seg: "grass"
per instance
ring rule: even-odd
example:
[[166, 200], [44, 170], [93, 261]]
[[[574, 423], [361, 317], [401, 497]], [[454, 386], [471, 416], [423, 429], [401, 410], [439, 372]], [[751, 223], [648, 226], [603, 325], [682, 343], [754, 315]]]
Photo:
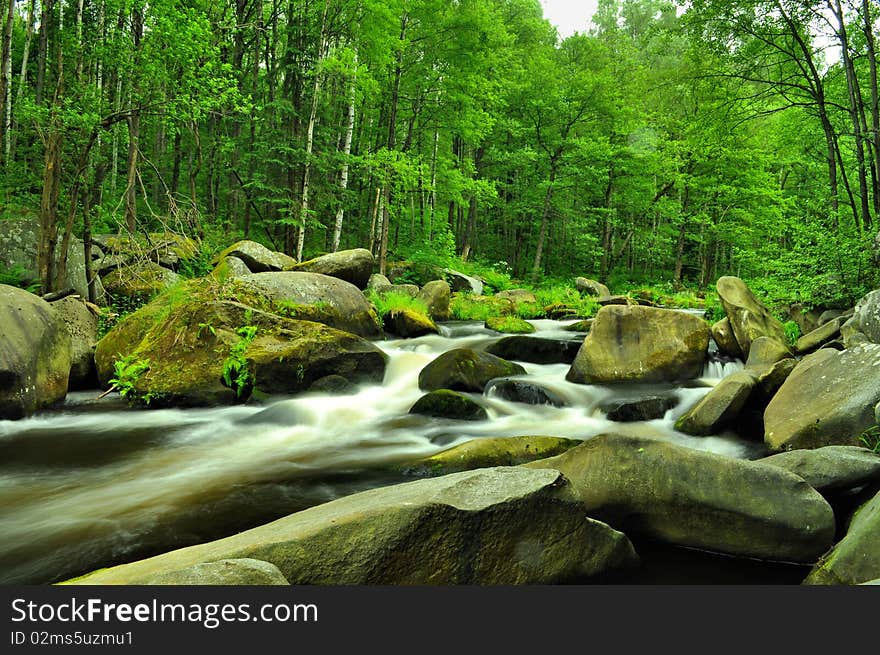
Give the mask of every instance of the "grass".
[[514, 316], [502, 316], [500, 317], [492, 317], [486, 321], [486, 327], [495, 331], [508, 334], [530, 334], [535, 332], [535, 327], [521, 318]]
[[868, 449], [874, 453], [880, 454], [880, 426], [875, 425], [863, 431], [860, 436], [860, 440], [865, 446]]
[[136, 383], [143, 374], [150, 369], [150, 359], [137, 359], [135, 355], [129, 355], [118, 359], [114, 363], [114, 377], [109, 380], [111, 387], [116, 389], [122, 397], [127, 397], [134, 392]]
[[431, 321], [428, 307], [425, 301], [411, 296], [405, 293], [397, 291], [391, 291], [383, 293], [378, 293], [372, 289], [367, 292], [367, 299], [375, 306], [380, 326], [384, 327], [386, 318], [392, 314], [407, 311], [416, 314], [430, 322]]

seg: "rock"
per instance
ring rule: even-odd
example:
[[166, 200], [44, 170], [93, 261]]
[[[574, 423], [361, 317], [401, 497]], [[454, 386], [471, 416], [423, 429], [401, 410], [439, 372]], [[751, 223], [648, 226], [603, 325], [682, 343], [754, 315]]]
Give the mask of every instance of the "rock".
[[500, 437], [476, 438], [400, 467], [405, 474], [421, 476], [435, 476], [475, 469], [498, 466], [514, 466], [560, 454], [582, 443], [580, 440], [548, 436], [519, 436], [515, 437]]
[[147, 259], [172, 270], [177, 270], [181, 262], [198, 258], [200, 248], [197, 242], [186, 236], [170, 232], [161, 232], [159, 233], [150, 233], [147, 245]]
[[606, 419], [617, 422], [632, 422], [662, 419], [667, 411], [675, 407], [678, 402], [676, 398], [669, 396], [654, 396], [633, 400], [616, 401], [604, 405], [600, 408], [606, 413]]
[[434, 585], [547, 584], [581, 579], [636, 564], [637, 558], [627, 537], [601, 523], [584, 517], [581, 506], [558, 499], [558, 487], [565, 484], [558, 471], [537, 471], [514, 467], [480, 469], [374, 489], [337, 499], [233, 536], [99, 571], [73, 580], [69, 584], [137, 584], [158, 574], [220, 559], [254, 558], [275, 564], [291, 585]]
[[788, 320], [793, 321], [798, 327], [801, 334], [809, 333], [819, 326], [819, 312], [808, 308], [802, 303], [793, 303], [784, 308]]
[[438, 333], [437, 325], [427, 316], [411, 308], [403, 308], [398, 310], [394, 310], [385, 315], [383, 318], [385, 330], [390, 333], [404, 338], [409, 338]]
[[247, 240], [243, 240], [234, 244], [214, 257], [212, 263], [217, 264], [226, 257], [231, 256], [241, 259], [250, 270], [255, 273], [281, 271], [297, 264], [295, 259], [283, 253], [272, 251], [257, 242]]
[[364, 337], [377, 337], [383, 334], [376, 315], [363, 293], [353, 285], [345, 281], [316, 273], [298, 272], [268, 272], [248, 275], [237, 278], [246, 286], [270, 299], [275, 305], [284, 309], [292, 318], [317, 322]]
[[733, 276], [723, 276], [717, 281], [716, 286], [722, 305], [730, 322], [731, 328], [744, 356], [748, 357], [752, 342], [762, 336], [767, 336], [783, 344], [788, 343], [783, 324], [771, 314], [742, 280]]
[[570, 382], [589, 384], [599, 384], [611, 382], [671, 382], [696, 378], [701, 374], [706, 359], [709, 337], [709, 325], [702, 319], [685, 312], [637, 306], [606, 306], [599, 310], [589, 334], [585, 339], [566, 378]]
[[538, 301], [534, 294], [525, 289], [511, 289], [499, 292], [495, 294], [495, 298], [500, 298], [508, 300], [516, 304], [525, 303], [537, 304]]
[[880, 425], [880, 401], [877, 401], [879, 402], [875, 405], [874, 412], [875, 424]]
[[564, 303], [554, 303], [543, 308], [544, 315], [547, 319], [556, 320], [567, 320], [580, 318], [578, 315], [578, 310]]
[[222, 278], [229, 277], [238, 277], [250, 275], [252, 272], [242, 260], [234, 256], [229, 256], [222, 258], [212, 273]]
[[719, 352], [734, 359], [744, 360], [745, 358], [741, 349], [731, 328], [729, 319], [725, 317], [711, 326], [711, 335], [717, 346]]
[[391, 286], [392, 284], [389, 279], [385, 276], [380, 274], [372, 274], [368, 280], [367, 289], [377, 289], [383, 287]]
[[448, 283], [444, 280], [435, 280], [427, 283], [417, 294], [416, 298], [424, 302], [428, 309], [429, 316], [435, 321], [448, 321], [451, 316], [450, 308], [451, 294], [451, 289]]
[[447, 268], [442, 271], [448, 279], [452, 292], [466, 292], [476, 296], [482, 295], [484, 283], [479, 279]]
[[819, 316], [817, 322], [817, 328], [839, 317], [851, 317], [854, 311], [850, 310], [833, 309], [829, 309], [822, 312]]
[[874, 481], [880, 480], [880, 456], [865, 448], [850, 446], [828, 446], [815, 449], [800, 449], [776, 454], [757, 461], [785, 469], [803, 478], [816, 490], [823, 493], [853, 489]]
[[760, 401], [764, 408], [778, 391], [791, 373], [796, 368], [798, 361], [793, 358], [787, 358], [776, 363], [766, 372], [758, 376], [756, 391], [758, 392], [755, 399]]
[[771, 337], [759, 337], [752, 342], [749, 354], [747, 358], [745, 368], [757, 375], [762, 375], [770, 370], [778, 362], [785, 359], [791, 358], [791, 352], [788, 346]]
[[69, 296], [51, 304], [67, 328], [71, 341], [71, 365], [68, 383], [68, 390], [92, 389], [98, 387], [98, 379], [94, 359], [94, 353], [98, 338], [99, 318], [85, 303], [79, 296]]
[[687, 434], [704, 436], [715, 434], [736, 419], [747, 402], [758, 380], [750, 371], [740, 371], [731, 374], [724, 378], [714, 387], [694, 406], [682, 415], [675, 423], [675, 429]]
[[522, 366], [487, 353], [479, 352], [466, 348], [457, 348], [444, 353], [424, 367], [419, 374], [419, 388], [428, 391], [447, 389], [462, 391], [482, 392], [489, 381], [496, 378], [525, 374], [526, 370]]
[[842, 326], [841, 331], [846, 348], [851, 348], [861, 342], [866, 341], [873, 343], [880, 343], [880, 288], [867, 294], [856, 304], [853, 315]]
[[[383, 380], [386, 356], [373, 344], [359, 337], [314, 322], [288, 319], [224, 298], [212, 277], [183, 282], [179, 294], [164, 294], [127, 317], [111, 330], [97, 345], [95, 355], [100, 382], [106, 386], [115, 374], [114, 363], [127, 357], [132, 361], [148, 362], [149, 368], [133, 380], [133, 396], [153, 406], [199, 406], [229, 404], [245, 400], [254, 390], [267, 394], [294, 394], [309, 389], [313, 382], [328, 375], [339, 375], [352, 382]], [[229, 372], [229, 380], [224, 382], [224, 368], [237, 358], [243, 364]], [[243, 326], [251, 326], [253, 332], [251, 340], [239, 330]], [[243, 349], [238, 358], [231, 357], [235, 349]]]
[[343, 376], [334, 374], [321, 377], [310, 385], [309, 391], [319, 393], [331, 395], [343, 395], [352, 393], [355, 389], [356, 385]]
[[227, 559], [197, 564], [181, 569], [159, 573], [144, 580], [141, 584], [148, 585], [219, 585], [228, 586], [239, 585], [258, 586], [275, 585], [288, 585], [287, 580], [275, 565], [264, 561], [247, 558]]
[[826, 501], [800, 477], [776, 467], [701, 451], [650, 438], [605, 434], [593, 438], [559, 456], [526, 464], [527, 468], [550, 468], [560, 471], [571, 484], [562, 491], [567, 497], [579, 500], [589, 516], [602, 520], [629, 534], [637, 534], [673, 544], [733, 555], [779, 561], [812, 563], [831, 545], [835, 527], [833, 511]]
[[398, 294], [411, 298], [416, 298], [420, 292], [420, 288], [414, 284], [390, 284], [392, 285], [375, 287], [374, 290], [381, 295], [386, 295], [391, 293]]
[[880, 575], [880, 550], [877, 546], [880, 541], [880, 493], [877, 493], [873, 498], [860, 507], [851, 520], [846, 535], [826, 554], [816, 564], [805, 580], [803, 584], [852, 585], [877, 579]]
[[498, 316], [491, 317], [485, 321], [485, 328], [499, 332], [509, 334], [530, 334], [535, 332], [536, 328], [530, 323], [520, 318], [513, 316]]
[[562, 329], [566, 331], [585, 333], [589, 332], [594, 319], [584, 319], [571, 324]]
[[800, 337], [795, 344], [795, 352], [800, 355], [809, 353], [838, 338], [841, 333], [841, 327], [845, 323], [846, 319], [838, 317], [823, 324], [811, 332]]
[[488, 414], [483, 407], [467, 396], [461, 393], [444, 389], [439, 389], [423, 396], [411, 407], [409, 414], [419, 414], [433, 417], [472, 421], [488, 419]]
[[551, 405], [557, 407], [564, 407], [567, 403], [554, 392], [528, 381], [520, 380], [501, 379], [491, 382], [487, 387], [486, 393], [514, 402], [519, 402], [532, 405]]
[[128, 266], [133, 263], [133, 256], [130, 254], [123, 254], [111, 253], [106, 254], [95, 261], [93, 270], [103, 278], [112, 272], [120, 268]]
[[607, 286], [594, 280], [582, 277], [577, 277], [575, 280], [575, 287], [579, 293], [591, 296], [600, 297], [604, 297], [611, 296], [611, 292]]
[[829, 445], [859, 445], [859, 435], [874, 424], [874, 407], [880, 399], [880, 345], [867, 344], [852, 350], [837, 351], [825, 348], [805, 357], [794, 369], [768, 405], [764, 413], [765, 442], [772, 452], [797, 448], [816, 448]]
[[612, 306], [616, 305], [625, 306], [635, 306], [639, 304], [637, 301], [624, 295], [608, 295], [599, 297], [596, 301], [599, 306]]
[[367, 249], [359, 248], [350, 250], [345, 250], [327, 254], [299, 264], [293, 264], [285, 268], [285, 270], [318, 273], [340, 279], [350, 283], [360, 289], [366, 289], [371, 276], [374, 264], [373, 254]]
[[64, 398], [68, 389], [68, 380], [71, 367], [71, 348], [70, 337], [64, 322], [52, 305], [33, 294], [18, 288], [0, 284], [0, 419], [17, 419], [25, 417]]
[[557, 363], [570, 364], [574, 361], [581, 346], [581, 341], [557, 339], [550, 339], [542, 337], [518, 336], [510, 336], [500, 339], [486, 348], [486, 352], [505, 359], [540, 364], [552, 364]]
[[177, 284], [182, 279], [176, 273], [155, 263], [148, 263], [127, 265], [116, 269], [102, 278], [106, 292], [116, 299], [125, 298], [134, 300], [138, 302], [145, 302], [152, 299], [163, 291]]

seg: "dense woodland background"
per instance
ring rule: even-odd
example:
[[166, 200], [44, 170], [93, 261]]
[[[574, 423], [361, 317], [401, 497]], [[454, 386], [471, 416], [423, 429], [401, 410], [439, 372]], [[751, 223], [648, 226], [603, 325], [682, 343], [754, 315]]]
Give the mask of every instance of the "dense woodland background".
[[649, 283], [705, 288], [723, 274], [740, 275], [767, 298], [819, 306], [851, 303], [879, 282], [880, 146], [876, 50], [880, 5], [876, 0], [692, 0], [601, 0], [591, 31], [561, 40], [534, 0], [4, 0], [2, 28], [0, 221], [39, 215], [41, 290], [53, 290], [53, 253], [72, 234], [89, 242], [91, 233], [169, 229], [200, 238], [208, 251], [246, 236], [301, 259], [333, 249], [371, 247], [383, 270], [392, 260], [411, 259], [494, 271], [537, 284], [583, 274], [611, 285]]

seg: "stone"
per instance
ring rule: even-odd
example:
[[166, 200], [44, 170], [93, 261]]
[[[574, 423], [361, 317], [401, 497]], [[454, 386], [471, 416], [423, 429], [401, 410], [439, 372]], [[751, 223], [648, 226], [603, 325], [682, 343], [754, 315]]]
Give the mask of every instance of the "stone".
[[411, 308], [394, 309], [383, 317], [385, 331], [404, 338], [410, 338], [432, 334], [437, 334], [439, 331], [437, 325], [427, 316]]
[[439, 389], [422, 396], [412, 407], [408, 413], [441, 418], [472, 421], [487, 420], [488, 415], [485, 409], [469, 397], [461, 393], [445, 389]]
[[66, 327], [71, 339], [71, 365], [68, 383], [68, 391], [98, 388], [98, 379], [94, 359], [95, 347], [98, 341], [99, 318], [86, 304], [79, 296], [68, 296], [51, 304]]
[[35, 295], [19, 288], [0, 284], [0, 419], [18, 419], [28, 416], [64, 398], [67, 392], [72, 358], [70, 337], [64, 322], [52, 305]]
[[214, 585], [233, 586], [242, 585], [253, 586], [288, 585], [287, 580], [273, 563], [248, 558], [227, 559], [197, 564], [181, 569], [159, 573], [143, 580], [142, 585]]
[[149, 301], [163, 291], [177, 284], [181, 279], [179, 275], [170, 270], [152, 262], [134, 264], [117, 268], [102, 278], [106, 292], [115, 299], [125, 298], [141, 302]]
[[322, 323], [331, 327], [367, 338], [382, 336], [382, 332], [376, 313], [362, 292], [355, 286], [337, 278], [315, 273], [289, 272], [256, 273], [238, 278], [241, 284], [266, 297], [276, 306], [286, 310], [291, 318]]
[[431, 319], [435, 321], [448, 321], [451, 316], [450, 306], [451, 296], [451, 288], [445, 280], [433, 280], [424, 285], [416, 296], [416, 299], [424, 302], [428, 309], [428, 313]]
[[582, 277], [577, 277], [575, 280], [575, 286], [578, 292], [585, 295], [597, 297], [602, 297], [611, 296], [611, 292], [607, 286], [601, 283], [591, 279]]
[[725, 317], [711, 326], [711, 335], [717, 347], [719, 352], [734, 359], [744, 360], [745, 358], [741, 349], [732, 330], [729, 319]]
[[537, 304], [538, 301], [535, 295], [531, 292], [525, 289], [511, 289], [497, 292], [494, 297], [509, 300], [517, 304], [524, 303]]
[[502, 338], [486, 347], [486, 352], [505, 359], [540, 364], [570, 364], [574, 361], [583, 341], [575, 340], [551, 339], [543, 337], [536, 337], [516, 335]]
[[620, 400], [605, 404], [600, 409], [605, 412], [608, 420], [619, 422], [633, 422], [654, 420], [663, 418], [667, 411], [675, 407], [678, 403], [677, 399], [671, 396], [653, 396], [632, 400]]
[[566, 331], [584, 333], [588, 333], [590, 330], [594, 319], [586, 319], [577, 321], [563, 328]]
[[880, 399], [880, 344], [867, 344], [851, 350], [837, 351], [825, 347], [802, 359], [775, 394], [764, 412], [765, 442], [772, 452], [802, 448], [815, 448], [831, 445], [859, 445], [859, 435], [874, 424], [874, 407]]
[[217, 264], [229, 255], [241, 259], [252, 272], [257, 273], [275, 271], [282, 271], [296, 264], [296, 260], [286, 254], [270, 250], [261, 244], [248, 240], [242, 240], [227, 248], [213, 258], [212, 263]]
[[238, 277], [250, 275], [252, 272], [240, 258], [233, 256], [229, 256], [222, 258], [212, 273], [221, 277]]
[[419, 376], [419, 388], [428, 391], [443, 389], [482, 393], [488, 382], [496, 378], [526, 374], [525, 369], [520, 365], [484, 352], [479, 352], [466, 348], [458, 348], [447, 351], [432, 361], [421, 370]]
[[362, 290], [366, 289], [371, 276], [374, 264], [373, 254], [367, 249], [359, 248], [331, 253], [297, 264], [292, 264], [284, 270], [318, 273], [340, 279], [350, 283]]
[[725, 427], [736, 420], [749, 399], [758, 379], [750, 372], [745, 370], [733, 373], [724, 378], [699, 401], [676, 421], [675, 428], [683, 433], [702, 436], [717, 434]]
[[444, 475], [467, 470], [499, 466], [514, 466], [560, 454], [580, 444], [581, 440], [548, 436], [518, 436], [514, 437], [488, 437], [474, 438], [430, 456], [422, 458], [399, 467], [403, 473], [420, 477]]
[[846, 319], [839, 317], [826, 322], [814, 330], [800, 337], [795, 344], [795, 353], [801, 355], [810, 353], [822, 347], [826, 344], [840, 337], [842, 325], [846, 322]]
[[749, 354], [747, 358], [745, 368], [757, 375], [762, 375], [772, 369], [775, 364], [781, 360], [791, 358], [792, 354], [788, 346], [770, 337], [758, 337], [752, 343]]
[[776, 340], [781, 344], [787, 344], [787, 338], [782, 323], [772, 315], [742, 280], [733, 276], [723, 276], [717, 281], [716, 286], [722, 305], [730, 322], [731, 328], [743, 354], [747, 359], [753, 341], [762, 336], [766, 336]]
[[488, 318], [485, 322], [485, 327], [494, 331], [509, 334], [530, 334], [535, 332], [536, 328], [530, 323], [520, 318], [507, 315], [509, 316], [498, 316]]
[[857, 510], [849, 524], [846, 534], [835, 546], [818, 561], [803, 583], [810, 585], [853, 585], [877, 579], [880, 574], [880, 503], [880, 492]]
[[638, 301], [627, 296], [623, 295], [606, 295], [596, 299], [597, 304], [603, 307], [611, 305], [630, 306], [634, 306], [639, 304]]
[[341, 375], [333, 374], [319, 378], [310, 385], [308, 390], [312, 392], [331, 395], [344, 395], [354, 392], [356, 385]]
[[687, 313], [671, 310], [637, 306], [607, 306], [601, 308], [566, 377], [571, 382], [586, 384], [597, 384], [621, 382], [638, 382], [645, 383], [682, 381], [701, 376], [706, 357], [709, 339], [709, 326], [703, 319]]
[[549, 405], [557, 407], [564, 407], [567, 403], [559, 395], [550, 390], [544, 388], [539, 385], [526, 380], [499, 379], [490, 382], [485, 392], [491, 396], [495, 396], [509, 401], [535, 405]]
[[414, 284], [390, 284], [392, 285], [375, 287], [374, 290], [381, 295], [386, 295], [391, 293], [398, 294], [412, 298], [416, 298], [420, 292], [420, 288]]
[[483, 293], [484, 282], [478, 278], [466, 275], [457, 271], [447, 268], [442, 270], [447, 279], [453, 292], [466, 292], [476, 296], [481, 296]]
[[561, 472], [571, 484], [560, 491], [564, 497], [579, 500], [588, 515], [627, 533], [678, 545], [732, 555], [777, 561], [812, 563], [831, 546], [835, 528], [833, 510], [822, 496], [798, 476], [773, 466], [701, 451], [652, 438], [605, 434], [590, 439], [558, 456], [522, 465], [528, 468], [551, 468]]
[[841, 328], [844, 343], [847, 348], [852, 348], [860, 342], [865, 341], [872, 343], [880, 343], [880, 288], [867, 294], [856, 304], [852, 317], [847, 320]]
[[828, 446], [815, 449], [799, 449], [775, 454], [757, 461], [780, 467], [802, 477], [816, 490], [823, 493], [854, 489], [869, 483], [880, 480], [880, 455], [865, 448], [850, 446]]
[[378, 274], [372, 274], [368, 280], [367, 289], [377, 289], [383, 287], [391, 286], [392, 284], [388, 278], [384, 275]]
[[557, 471], [524, 469], [519, 467], [495, 467], [463, 472], [378, 488], [340, 498], [225, 538], [98, 571], [68, 582], [75, 585], [138, 584], [159, 574], [222, 559], [252, 558], [273, 563], [291, 585], [501, 585], [546, 584], [585, 579], [635, 564], [639, 561], [627, 536], [585, 516], [580, 505], [558, 498], [564, 480]]

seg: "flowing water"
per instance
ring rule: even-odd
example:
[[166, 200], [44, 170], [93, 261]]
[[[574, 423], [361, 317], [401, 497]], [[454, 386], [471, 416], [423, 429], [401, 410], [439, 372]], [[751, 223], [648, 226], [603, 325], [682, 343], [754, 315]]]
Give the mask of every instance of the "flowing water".
[[[482, 348], [501, 337], [478, 323], [444, 324], [441, 335], [377, 343], [390, 356], [383, 384], [363, 386], [348, 395], [308, 395], [271, 399], [256, 405], [203, 409], [133, 410], [114, 395], [97, 401], [98, 391], [71, 393], [62, 406], [21, 421], [0, 421], [0, 583], [41, 583], [57, 581], [103, 567], [231, 534], [322, 502], [376, 486], [406, 481], [398, 465], [474, 438], [498, 436], [547, 435], [587, 439], [608, 430], [635, 431], [690, 447], [748, 459], [760, 455], [763, 447], [733, 436], [690, 437], [674, 431], [674, 420], [695, 403], [722, 377], [742, 367], [742, 363], [708, 363], [702, 380], [686, 387], [669, 385], [592, 386], [567, 383], [564, 378], [570, 366], [524, 364], [528, 379], [566, 399], [567, 407], [525, 405], [495, 397], [490, 390], [482, 399], [490, 420], [474, 422], [436, 419], [407, 414], [422, 393], [418, 388], [418, 372], [441, 353], [456, 347]], [[676, 395], [680, 402], [661, 419], [630, 424], [611, 423], [600, 408], [609, 401], [659, 393]], [[563, 330], [567, 322], [533, 321], [539, 337], [564, 339], [583, 338]]]

